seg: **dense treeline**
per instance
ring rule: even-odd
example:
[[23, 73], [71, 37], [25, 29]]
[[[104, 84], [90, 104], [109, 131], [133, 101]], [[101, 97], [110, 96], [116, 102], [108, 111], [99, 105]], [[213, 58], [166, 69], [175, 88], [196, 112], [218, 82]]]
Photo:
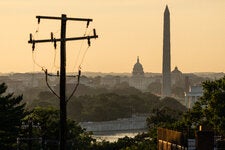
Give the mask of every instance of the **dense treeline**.
[[214, 130], [216, 134], [221, 135], [225, 138], [225, 86], [225, 77], [222, 78], [214, 81], [206, 81], [202, 83], [204, 92], [202, 97], [198, 100], [190, 111], [185, 113], [182, 121], [177, 124], [177, 126], [181, 129], [186, 127], [191, 127], [194, 129], [198, 128], [200, 125], [209, 130]]
[[159, 98], [149, 93], [144, 94], [140, 95], [120, 95], [112, 93], [107, 93], [109, 94], [103, 94], [92, 96], [81, 96], [72, 100], [69, 104], [68, 107], [69, 116], [76, 120], [83, 121], [102, 121], [115, 120], [119, 118], [127, 118], [132, 116], [132, 114], [143, 114], [150, 113], [153, 107], [159, 103]]
[[[28, 110], [25, 109], [25, 103], [22, 103], [22, 96], [14, 97], [13, 98], [13, 94], [5, 94], [7, 88], [4, 84], [0, 84], [0, 115], [1, 119], [0, 130], [0, 149], [11, 149], [9, 150], [18, 149], [51, 149], [49, 150], [57, 149], [59, 145], [59, 110], [55, 108], [51, 107], [35, 107], [34, 109]], [[67, 120], [67, 127], [68, 131], [67, 138], [67, 149], [90, 150], [104, 150], [137, 149], [141, 148], [146, 149], [151, 149], [155, 147], [155, 143], [149, 138], [148, 134], [139, 135], [134, 138], [130, 138], [126, 137], [120, 139], [116, 142], [110, 143], [106, 141], [98, 142], [91, 137], [91, 133], [87, 132], [83, 129], [75, 122], [71, 120]], [[108, 99], [110, 99], [117, 97], [119, 96], [115, 94], [108, 94], [112, 97]], [[108, 95], [102, 95], [106, 97]]]
[[221, 136], [222, 141], [225, 139], [225, 111], [224, 113], [225, 107], [225, 77], [222, 78], [214, 81], [206, 81], [202, 83], [203, 87], [203, 96], [199, 98], [199, 99], [190, 110], [182, 113], [176, 109], [172, 109], [165, 107], [160, 108], [162, 109], [156, 109], [153, 114], [147, 118], [147, 123], [149, 127], [149, 133], [151, 137], [156, 140], [157, 136], [156, 129], [157, 131], [157, 127], [162, 127], [182, 132], [186, 134], [186, 138], [195, 138], [196, 131], [198, 131], [201, 125], [203, 130], [213, 131], [217, 136]]
[[[120, 95], [138, 95], [142, 93], [142, 92], [135, 88], [131, 87], [126, 83], [121, 83], [113, 88], [109, 89], [105, 87], [91, 87], [81, 84], [79, 85], [77, 90], [73, 98], [73, 99], [76, 97], [90, 95], [88, 96], [93, 96], [102, 94], [113, 93]], [[37, 89], [33, 90], [30, 90], [27, 92], [32, 93], [38, 93], [37, 96], [34, 96], [34, 99], [27, 101], [28, 102], [28, 106], [29, 108], [33, 108], [38, 105], [40, 106], [44, 105], [43, 106], [49, 105], [57, 107], [58, 105], [59, 100], [55, 97], [53, 93], [52, 93], [48, 90], [44, 90]], [[67, 85], [67, 96], [70, 95], [74, 87], [74, 85]], [[54, 88], [57, 89], [59, 89], [59, 87]], [[56, 93], [60, 93], [57, 91], [56, 89]]]
[[[225, 136], [224, 120], [225, 98], [225, 77], [221, 79], [213, 81], [207, 81], [203, 83], [204, 94], [191, 110], [184, 113], [185, 108], [178, 103], [175, 99], [167, 98], [161, 100], [156, 96], [149, 93], [143, 93], [136, 95], [130, 95], [114, 93], [107, 93], [105, 94], [80, 96], [74, 99], [72, 99], [68, 106], [74, 109], [73, 103], [78, 103], [76, 112], [77, 111], [88, 116], [84, 111], [89, 111], [96, 115], [96, 110], [98, 113], [102, 112], [106, 113], [109, 108], [111, 112], [121, 113], [122, 109], [127, 108], [124, 112], [128, 111], [128, 107], [124, 106], [132, 106], [131, 109], [134, 113], [141, 113], [150, 112], [147, 122], [149, 128], [149, 132], [145, 134], [140, 134], [133, 138], [124, 137], [115, 142], [111, 143], [106, 141], [98, 142], [90, 136], [92, 135], [83, 129], [73, 120], [68, 120], [68, 145], [67, 149], [92, 150], [134, 150], [138, 149], [155, 150], [156, 146], [157, 133], [156, 132], [157, 127], [163, 127], [184, 132], [186, 132], [190, 129], [197, 130], [198, 125], [204, 125], [208, 128], [215, 131], [219, 135]], [[7, 88], [5, 84], [0, 84], [0, 115], [1, 119], [0, 130], [0, 149], [28, 149], [29, 146], [35, 149], [57, 149], [59, 138], [59, 113], [58, 109], [51, 107], [36, 107], [29, 111], [25, 109], [25, 104], [22, 103], [22, 96], [13, 97], [13, 94], [9, 94], [5, 93]], [[32, 122], [31, 126], [39, 123], [40, 128], [28, 128], [23, 126]], [[110, 116], [106, 115], [106, 118], [98, 118], [97, 116], [93, 116], [96, 120], [105, 119]], [[100, 111], [96, 109], [102, 107], [104, 108]], [[52, 104], [47, 100], [45, 104]], [[115, 110], [118, 106], [123, 108]], [[34, 141], [37, 137], [40, 141]], [[34, 138], [31, 143], [30, 137]], [[48, 96], [45, 98], [50, 98], [53, 96]], [[20, 138], [20, 143], [16, 140]], [[129, 113], [125, 114], [129, 116]]]
[[[160, 97], [150, 93], [143, 93], [136, 89], [129, 86], [125, 84], [121, 84], [111, 90], [107, 89], [97, 89], [88, 87], [81, 85], [78, 89], [75, 97], [74, 95], [68, 103], [68, 116], [72, 119], [79, 122], [82, 121], [104, 121], [115, 120], [119, 118], [125, 118], [132, 117], [132, 115], [143, 114], [151, 114], [153, 110], [161, 107], [166, 106], [172, 109], [177, 109], [183, 111], [187, 109], [174, 99], [170, 98], [171, 99], [166, 99], [160, 100]], [[53, 94], [47, 91], [40, 93], [38, 99], [33, 101], [33, 102], [30, 106], [34, 107], [39, 106], [44, 107], [48, 106], [52, 106], [58, 109], [59, 100], [53, 96]], [[88, 95], [86, 92], [86, 90], [90, 92]]]

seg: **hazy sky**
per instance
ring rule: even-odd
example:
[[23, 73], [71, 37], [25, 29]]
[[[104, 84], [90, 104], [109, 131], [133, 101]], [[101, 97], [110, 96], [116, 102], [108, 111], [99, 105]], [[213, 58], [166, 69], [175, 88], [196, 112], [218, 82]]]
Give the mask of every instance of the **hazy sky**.
[[[31, 45], [26, 42], [29, 40], [29, 33], [34, 33], [36, 39], [43, 39], [50, 38], [50, 32], [54, 32], [57, 38], [60, 36], [60, 21], [46, 20], [42, 20], [38, 27], [36, 15], [60, 16], [66, 13], [68, 17], [85, 18], [92, 18], [93, 20], [86, 32], [92, 34], [91, 30], [95, 27], [99, 38], [92, 41], [92, 46], [88, 49], [82, 65], [82, 71], [105, 72], [131, 72], [138, 55], [139, 56], [145, 72], [161, 72], [162, 68], [162, 58], [163, 12], [167, 3], [169, 7], [171, 23], [171, 64], [172, 70], [176, 65], [183, 72], [206, 72], [210, 71], [217, 72], [225, 72], [225, 0], [109, 0], [56, 0], [52, 1], [48, 0], [0, 0], [0, 14], [1, 20], [0, 37], [1, 41], [0, 48], [0, 72], [28, 72], [39, 71], [42, 69], [33, 63], [32, 54], [37, 64], [45, 67], [50, 71], [56, 71], [59, 64], [59, 42], [56, 52], [52, 43], [37, 44], [33, 55]], [[74, 42], [67, 42], [67, 71], [76, 71], [79, 64], [87, 47], [87, 41], [76, 41]], [[86, 23], [82, 22], [73, 22], [67, 21], [67, 37], [76, 37], [83, 36], [85, 32]], [[39, 28], [39, 32], [35, 34], [36, 28]]]

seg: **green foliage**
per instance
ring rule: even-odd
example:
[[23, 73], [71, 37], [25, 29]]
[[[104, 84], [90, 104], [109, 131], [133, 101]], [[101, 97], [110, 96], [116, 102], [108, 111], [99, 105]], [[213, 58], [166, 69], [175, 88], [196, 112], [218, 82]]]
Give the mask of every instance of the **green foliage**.
[[157, 129], [158, 127], [162, 127], [166, 128], [173, 129], [177, 130], [178, 126], [179, 128], [183, 128], [179, 123], [182, 118], [183, 112], [187, 109], [183, 106], [176, 100], [175, 99], [166, 97], [166, 98], [163, 99], [155, 109], [153, 109], [152, 114], [146, 119], [148, 128], [149, 128], [149, 135], [151, 139], [152, 145], [156, 150], [157, 142]]
[[[32, 130], [32, 137], [35, 138], [41, 138], [42, 140], [40, 145], [40, 141], [32, 141], [34, 146], [35, 144], [40, 146], [45, 149], [57, 149], [59, 141], [59, 110], [56, 109], [51, 107], [45, 107], [47, 108], [39, 107], [35, 107], [32, 112], [24, 118], [24, 122], [27, 124], [31, 119], [34, 125], [35, 125], [39, 124], [40, 128], [37, 129], [33, 127]], [[86, 149], [90, 146], [91, 142], [95, 141], [96, 140], [92, 139], [89, 133], [85, 132], [85, 130], [80, 127], [77, 123], [71, 120], [67, 120], [67, 130], [68, 128], [67, 137], [67, 143], [68, 149], [75, 149], [73, 148], [82, 149]], [[26, 130], [21, 133], [23, 133], [21, 137], [29, 137], [28, 133]], [[20, 144], [25, 148], [27, 148], [29, 142], [25, 141], [24, 142]]]
[[28, 105], [29, 108], [32, 109], [36, 107], [50, 107], [50, 106], [52, 107], [59, 108], [59, 100], [54, 94], [49, 91], [40, 91], [37, 97], [37, 99], [34, 99], [31, 104]]
[[225, 77], [222, 78], [214, 81], [206, 81], [202, 83], [204, 92], [202, 97], [198, 100], [190, 110], [185, 112], [182, 117], [182, 119], [176, 122], [172, 125], [172, 129], [176, 129], [176, 130], [184, 132], [188, 132], [189, 136], [193, 136], [194, 138], [194, 131], [201, 125], [205, 128], [209, 130], [213, 130], [220, 135], [225, 136], [225, 83]]
[[174, 123], [180, 119], [182, 115], [182, 113], [178, 111], [173, 110], [167, 107], [163, 107], [165, 108], [157, 109], [153, 110], [153, 115], [151, 115], [151, 116], [147, 118], [147, 124], [149, 128], [154, 127], [168, 127], [173, 123]]
[[150, 130], [152, 128], [162, 127], [173, 128], [173, 124], [180, 120], [181, 120], [183, 114], [187, 109], [176, 100], [172, 98], [167, 97], [163, 99], [162, 99], [158, 105], [153, 109], [152, 114], [148, 117], [146, 121], [147, 121], [147, 124]]
[[122, 82], [122, 83], [115, 85], [115, 86], [111, 91], [111, 93], [114, 93], [120, 95], [139, 95], [143, 93], [139, 90], [133, 87], [129, 86], [130, 85], [126, 82]]
[[161, 101], [157, 107], [158, 108], [167, 107], [172, 110], [178, 111], [179, 112], [183, 112], [187, 111], [187, 108], [179, 102], [177, 102], [179, 101], [175, 99], [170, 97], [165, 97], [165, 98], [161, 100]]
[[[72, 97], [68, 104], [68, 116], [72, 119], [78, 121], [101, 121], [114, 120], [120, 118], [131, 117], [132, 114], [139, 113], [137, 114], [144, 113], [149, 113], [159, 102], [159, 97], [154, 95], [150, 93], [143, 93], [135, 88], [131, 87], [126, 83], [122, 83], [117, 85], [112, 89], [100, 88], [94, 88], [86, 86], [81, 84], [78, 89], [74, 97]], [[59, 101], [51, 92], [47, 91], [41, 91], [35, 100], [31, 101], [31, 104], [29, 104], [29, 108], [32, 109], [38, 106], [43, 107], [47, 107], [51, 106], [59, 109]], [[70, 89], [74, 89], [69, 87], [72, 85], [68, 85], [67, 90], [69, 96]]]
[[154, 94], [160, 95], [161, 93], [161, 83], [159, 82], [154, 82], [150, 84], [149, 83], [148, 90], [148, 91]]
[[13, 94], [5, 94], [7, 87], [3, 82], [1, 85], [0, 83], [0, 122], [1, 120], [0, 127], [0, 149], [11, 149], [15, 148], [16, 140], [19, 135], [20, 127], [22, 118], [24, 118], [26, 114], [25, 111], [25, 104], [21, 104], [22, 98], [22, 96], [14, 97], [13, 98]]
[[183, 98], [184, 98], [184, 95], [185, 89], [182, 87], [173, 86], [172, 89], [172, 95], [173, 93], [176, 97]]
[[133, 138], [128, 137], [126, 136], [123, 138], [119, 138], [118, 141], [114, 142], [111, 143], [107, 141], [97, 142], [93, 144], [91, 150], [157, 150], [156, 143], [150, 139], [148, 134], [146, 133], [142, 133], [144, 134], [139, 134]]
[[[81, 87], [82, 94], [78, 92], [80, 96], [76, 97], [72, 97], [68, 104], [68, 113], [69, 117], [77, 121], [103, 121], [114, 120], [120, 118], [125, 118], [130, 117], [134, 114], [146, 114], [159, 112], [156, 116], [151, 116], [151, 121], [155, 123], [155, 127], [150, 129], [149, 133], [145, 136], [140, 135], [134, 138], [125, 137], [120, 139], [116, 142], [111, 143], [106, 141], [101, 142], [97, 142], [92, 139], [89, 134], [84, 131], [81, 133], [76, 133], [76, 138], [68, 137], [77, 145], [81, 145], [80, 150], [85, 144], [85, 149], [98, 150], [132, 150], [141, 149], [152, 150], [156, 149], [157, 141], [156, 127], [161, 125], [168, 126], [172, 124], [179, 119], [182, 112], [187, 110], [177, 100], [170, 98], [166, 98], [160, 101], [159, 97], [154, 95], [150, 93], [143, 93], [136, 89], [130, 87], [126, 84], [120, 84], [112, 90], [105, 89], [105, 94], [101, 93], [102, 90], [99, 89], [93, 90], [97, 92], [95, 94], [90, 87], [82, 86]], [[91, 94], [87, 95], [85, 93], [85, 89], [90, 90]], [[49, 103], [53, 102], [48, 102], [47, 95], [41, 97]], [[79, 140], [79, 144], [75, 142]], [[52, 101], [52, 98], [48, 98]]]
[[81, 96], [76, 98], [71, 99], [71, 100], [68, 105], [68, 113], [71, 118], [76, 120], [79, 121], [104, 121], [115, 120], [119, 118], [124, 118], [131, 117], [133, 113], [134, 114], [148, 113], [151, 112], [152, 108], [158, 104], [159, 102], [159, 97], [149, 93], [145, 93], [138, 95], [120, 95], [113, 93], [105, 93], [107, 94], [94, 95], [90, 96], [90, 95]]
[[[133, 138], [126, 137], [118, 139], [118, 141], [112, 143], [107, 141], [98, 142], [92, 138], [90, 133], [87, 132], [74, 122], [75, 121], [68, 120], [67, 125], [68, 129], [67, 144], [68, 142], [67, 149], [91, 150], [137, 150], [141, 149], [146, 150], [156, 150], [156, 143], [155, 139], [150, 138], [148, 133], [139, 134]], [[40, 128], [36, 129], [37, 128], [32, 128], [32, 138], [42, 137], [42, 142], [38, 141], [32, 141], [32, 149], [42, 149], [40, 148], [49, 149], [57, 149], [58, 145], [59, 144], [55, 141], [59, 141], [58, 137], [59, 131], [59, 111], [54, 108], [49, 107], [45, 108], [38, 107], [34, 108], [32, 112], [24, 118], [23, 122], [28, 123], [31, 119], [34, 125], [39, 123]], [[24, 141], [20, 144], [20, 148], [28, 149], [28, 142]], [[25, 137], [29, 137], [28, 131], [24, 130], [21, 136]]]
[[207, 81], [203, 82], [203, 87], [204, 91], [203, 95], [198, 102], [196, 102], [192, 109], [190, 111], [189, 115], [186, 115], [186, 120], [187, 120], [192, 124], [200, 125], [204, 125], [210, 127], [220, 134], [225, 135], [225, 86], [225, 77], [222, 78], [214, 81]]

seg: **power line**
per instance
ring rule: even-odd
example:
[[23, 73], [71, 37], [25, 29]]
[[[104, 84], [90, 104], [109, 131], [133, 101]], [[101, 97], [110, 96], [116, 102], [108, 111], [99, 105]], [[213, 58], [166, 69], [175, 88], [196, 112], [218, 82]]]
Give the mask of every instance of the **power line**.
[[90, 46], [88, 46], [84, 52], [83, 56], [82, 56], [80, 64], [79, 63], [79, 67], [80, 69], [82, 65], [88, 50]]
[[[98, 37], [94, 28], [93, 32], [93, 36], [74, 37], [70, 38], [66, 38], [66, 22], [69, 21], [83, 21], [87, 22], [87, 28], [92, 19], [76, 18], [69, 18], [64, 14], [60, 17], [39, 16], [35, 17], [39, 20], [38, 21], [39, 24], [41, 19], [47, 19], [60, 20], [61, 22], [61, 37], [59, 38], [53, 38], [53, 36], [52, 35], [50, 39], [37, 40], [33, 40], [32, 35], [31, 33], [30, 35], [30, 39], [28, 43], [32, 44], [32, 48], [33, 52], [35, 49], [35, 45], [36, 43], [53, 42], [54, 44], [55, 49], [56, 47], [56, 43], [60, 41], [60, 97], [59, 95], [60, 101], [60, 150], [65, 150], [66, 148], [67, 125], [66, 119], [67, 117], [66, 104], [69, 99], [66, 100], [66, 41], [78, 40], [82, 40], [86, 39], [88, 42], [89, 47], [90, 45], [90, 39], [94, 38], [98, 38]], [[80, 74], [80, 70], [79, 73], [78, 80], [79, 82]], [[78, 85], [74, 87], [76, 92], [76, 90]], [[71, 95], [75, 94], [74, 93], [73, 91]], [[47, 74], [46, 72], [46, 76], [47, 78]], [[72, 96], [68, 97], [71, 98]]]
[[[79, 49], [77, 57], [76, 57], [74, 66], [73, 70], [75, 70], [77, 64], [80, 56], [81, 50], [82, 50], [84, 41], [82, 41], [80, 47], [80, 49]], [[89, 26], [87, 26], [85, 31], [84, 36], [86, 36], [87, 28]]]
[[36, 58], [35, 53], [36, 52], [32, 51], [32, 56], [33, 64], [34, 64], [39, 67], [43, 70], [45, 70], [45, 67], [36, 62]]

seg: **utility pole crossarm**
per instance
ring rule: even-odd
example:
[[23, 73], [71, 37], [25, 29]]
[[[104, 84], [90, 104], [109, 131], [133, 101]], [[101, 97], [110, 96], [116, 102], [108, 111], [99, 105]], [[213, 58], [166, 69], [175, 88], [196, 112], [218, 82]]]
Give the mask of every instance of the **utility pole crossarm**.
[[[62, 17], [58, 17], [46, 16], [36, 16], [36, 17], [38, 20], [43, 19], [49, 19], [60, 20], [64, 19]], [[77, 21], [84, 21], [91, 22], [94, 20], [87, 18], [71, 18], [67, 17], [69, 18], [65, 18], [66, 20]]]
[[94, 35], [92, 36], [88, 36], [80, 37], [76, 37], [61, 39], [62, 38], [56, 39], [52, 39], [54, 40], [50, 39], [36, 40], [32, 40], [32, 39], [27, 42], [30, 43], [40, 43], [47, 42], [62, 41], [66, 41], [79, 40], [90, 39], [94, 38], [98, 38], [98, 35]]

